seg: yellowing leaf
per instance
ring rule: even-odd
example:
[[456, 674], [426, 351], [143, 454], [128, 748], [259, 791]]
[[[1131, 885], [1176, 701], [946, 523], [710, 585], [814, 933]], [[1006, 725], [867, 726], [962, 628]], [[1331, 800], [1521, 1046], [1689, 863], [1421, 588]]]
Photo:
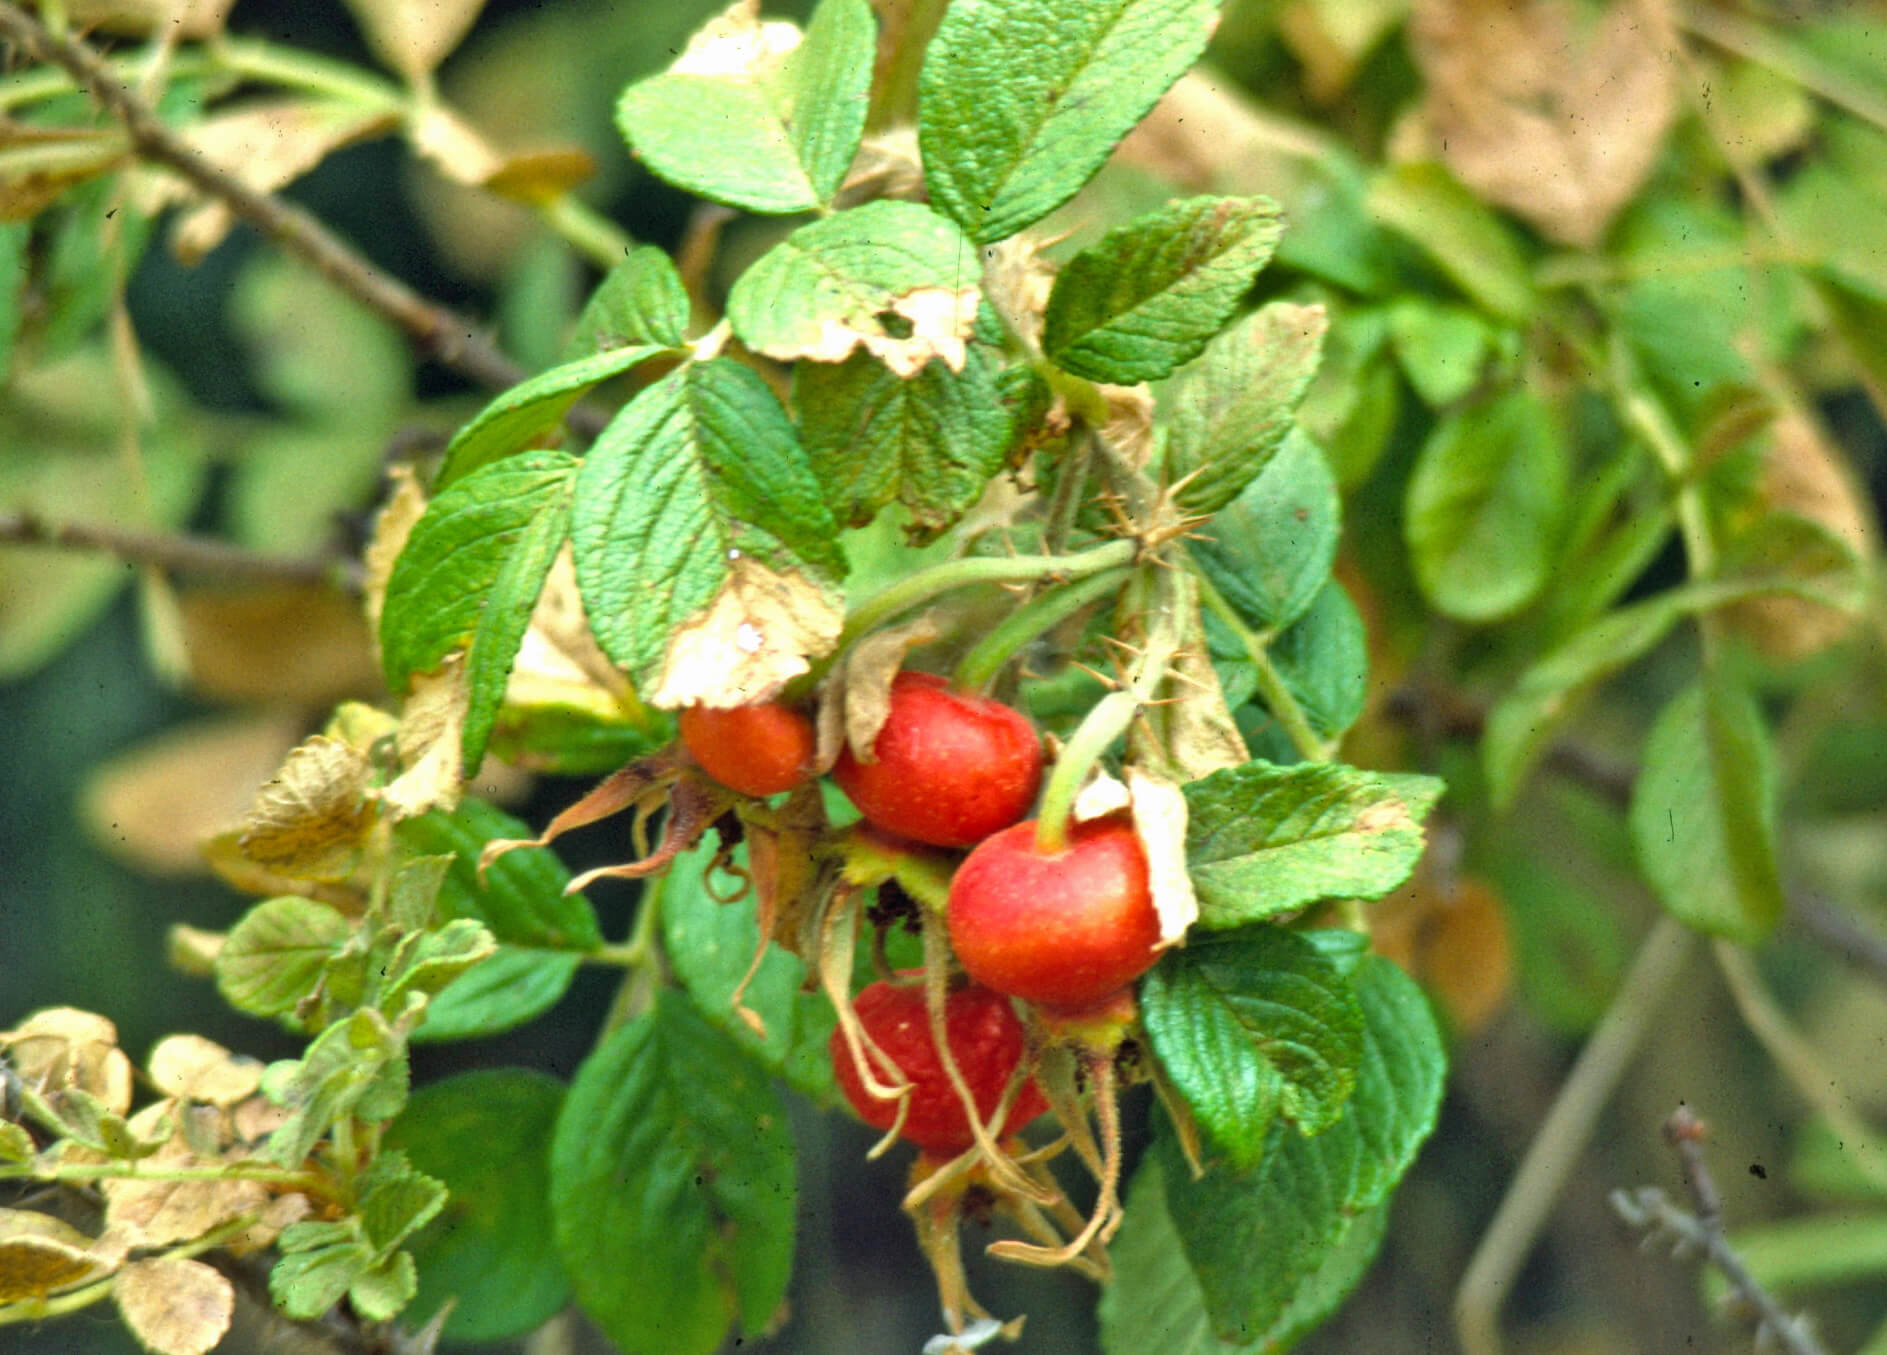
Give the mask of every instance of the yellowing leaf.
[[504, 167], [504, 159], [478, 131], [443, 107], [434, 106], [419, 116], [410, 127], [408, 137], [413, 150], [428, 161], [448, 180], [462, 185], [481, 186]]
[[481, 12], [486, 0], [346, 0], [377, 58], [410, 80], [420, 80], [437, 67], [463, 39]]
[[341, 698], [375, 692], [382, 685], [371, 639], [358, 600], [326, 586], [273, 585], [257, 587], [188, 588], [178, 596], [192, 692], [215, 702], [255, 702], [325, 708]]
[[116, 1261], [92, 1251], [93, 1241], [77, 1229], [52, 1216], [32, 1211], [0, 1209], [0, 1304], [44, 1297], [108, 1274]]
[[1596, 245], [1614, 214], [1629, 201], [1651, 170], [1676, 111], [1675, 66], [1657, 44], [1657, 30], [1634, 3], [1614, 3], [1589, 34], [1576, 36], [1571, 9], [1556, 0], [1419, 0], [1410, 29], [1412, 52], [1428, 84], [1427, 113], [1440, 156], [1458, 178], [1484, 200], [1509, 209], [1552, 238], [1582, 248]]
[[331, 881], [344, 879], [358, 864], [360, 848], [374, 815], [366, 794], [373, 774], [365, 753], [324, 735], [316, 735], [294, 748], [274, 778], [263, 786], [239, 826], [237, 844], [249, 861], [296, 878]]
[[378, 636], [382, 609], [393, 568], [414, 526], [424, 514], [428, 497], [411, 468], [402, 466], [391, 471], [392, 489], [374, 522], [373, 534], [364, 552], [363, 596], [369, 629]]
[[258, 1060], [236, 1054], [203, 1037], [187, 1034], [167, 1037], [153, 1049], [147, 1071], [158, 1089], [168, 1096], [220, 1106], [233, 1105], [254, 1093], [260, 1084], [263, 1066]]
[[671, 709], [693, 704], [728, 707], [769, 699], [789, 680], [809, 670], [809, 657], [826, 654], [838, 640], [844, 617], [827, 592], [795, 570], [781, 575], [745, 557], [734, 562], [727, 579], [706, 608], [677, 629], [671, 638], [661, 675], [649, 699], [656, 708]]
[[13, 1030], [0, 1033], [0, 1051], [5, 1051], [14, 1073], [27, 1083], [47, 1092], [75, 1089], [95, 1098], [107, 1109], [122, 1116], [129, 1108], [132, 1094], [132, 1071], [129, 1059], [117, 1047], [117, 1029], [107, 1018], [74, 1008], [62, 1007], [38, 1010]]
[[228, 1330], [234, 1307], [234, 1288], [222, 1274], [202, 1262], [187, 1259], [160, 1258], [129, 1263], [119, 1273], [113, 1285], [113, 1295], [126, 1322], [142, 1345], [157, 1355], [205, 1355]]
[[461, 741], [470, 699], [464, 672], [463, 655], [454, 655], [436, 672], [415, 677], [402, 711], [397, 742], [400, 761], [405, 770], [378, 795], [402, 819], [437, 809], [455, 809], [463, 787]]
[[[266, 1189], [257, 1181], [238, 1179], [143, 1180], [132, 1178], [113, 1178], [99, 1183], [106, 1200], [106, 1221], [111, 1231], [137, 1247], [155, 1247], [193, 1240], [231, 1220], [262, 1212], [271, 1199]], [[154, 1168], [200, 1169], [218, 1166], [214, 1160], [200, 1159], [175, 1140], [161, 1149], [152, 1161]]]
[[581, 147], [562, 147], [517, 153], [508, 157], [484, 180], [484, 186], [496, 194], [530, 204], [547, 204], [590, 179], [597, 170], [595, 159]]
[[1456, 1030], [1465, 1036], [1474, 1032], [1504, 1006], [1512, 986], [1514, 961], [1508, 925], [1500, 899], [1486, 883], [1471, 876], [1445, 881], [1438, 870], [1422, 869], [1412, 881], [1370, 908], [1370, 947], [1390, 959], [1422, 983], [1448, 1013]]
[[141, 35], [163, 32], [168, 39], [200, 39], [219, 33], [235, 0], [71, 0], [66, 11], [70, 21], [83, 30], [97, 29], [114, 34]]

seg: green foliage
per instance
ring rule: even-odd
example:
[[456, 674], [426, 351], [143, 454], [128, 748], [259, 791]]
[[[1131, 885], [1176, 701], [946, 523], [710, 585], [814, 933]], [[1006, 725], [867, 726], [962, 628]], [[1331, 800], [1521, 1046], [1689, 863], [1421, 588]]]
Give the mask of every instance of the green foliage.
[[1337, 550], [1340, 516], [1339, 492], [1318, 444], [1300, 429], [1293, 427], [1251, 483], [1203, 525], [1188, 546], [1203, 575], [1254, 630], [1281, 631], [1306, 613], [1326, 585]]
[[606, 274], [577, 317], [565, 356], [567, 362], [621, 350], [651, 346], [666, 349], [680, 348], [684, 343], [691, 305], [677, 269], [659, 248], [638, 245]]

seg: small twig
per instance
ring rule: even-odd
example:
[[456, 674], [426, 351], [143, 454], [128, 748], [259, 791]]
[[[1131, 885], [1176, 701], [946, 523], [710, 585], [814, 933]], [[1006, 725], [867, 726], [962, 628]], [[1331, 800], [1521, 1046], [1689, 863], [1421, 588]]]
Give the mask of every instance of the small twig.
[[1823, 898], [1803, 895], [1789, 898], [1789, 912], [1793, 923], [1822, 947], [1882, 985], [1887, 987], [1887, 938], [1864, 925], [1847, 912]]
[[211, 538], [139, 532], [95, 523], [50, 522], [31, 512], [0, 512], [0, 543], [108, 553], [124, 561], [188, 573], [279, 582], [326, 585], [357, 589], [360, 585], [359, 565], [349, 560], [278, 556], [252, 551]]
[[1726, 1277], [1739, 1297], [1759, 1316], [1761, 1326], [1792, 1355], [1828, 1355], [1802, 1319], [1789, 1315], [1756, 1279], [1723, 1234], [1721, 1197], [1701, 1150], [1707, 1127], [1690, 1109], [1680, 1106], [1665, 1123], [1663, 1135], [1676, 1153], [1697, 1210], [1695, 1215], [1671, 1203], [1657, 1187], [1614, 1191], [1610, 1197], [1614, 1210], [1630, 1225], [1651, 1234], [1664, 1233], [1677, 1239], [1680, 1246], [1699, 1252]]
[[350, 295], [393, 320], [428, 354], [479, 384], [498, 390], [517, 384], [527, 374], [497, 348], [472, 321], [426, 298], [364, 258], [311, 214], [272, 195], [257, 192], [179, 139], [88, 44], [53, 34], [11, 0], [0, 0], [0, 36], [35, 59], [60, 66], [126, 130], [135, 152], [144, 159], [170, 168], [207, 196], [217, 200], [277, 244], [304, 259]]

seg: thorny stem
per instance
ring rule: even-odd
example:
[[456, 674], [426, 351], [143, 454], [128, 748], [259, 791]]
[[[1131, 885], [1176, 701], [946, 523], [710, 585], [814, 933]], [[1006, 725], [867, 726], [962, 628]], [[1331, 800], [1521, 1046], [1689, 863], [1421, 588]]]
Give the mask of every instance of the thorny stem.
[[1059, 553], [1064, 550], [1085, 497], [1093, 453], [1094, 435], [1090, 432], [1078, 437], [1062, 458], [1054, 490], [1046, 507], [1043, 543], [1047, 553]]
[[473, 322], [425, 298], [360, 255], [311, 214], [279, 198], [253, 190], [184, 142], [127, 86], [88, 44], [54, 35], [10, 0], [0, 0], [0, 35], [35, 59], [59, 65], [125, 129], [138, 156], [173, 170], [200, 191], [223, 204], [271, 240], [305, 260], [355, 299], [395, 321], [428, 354], [479, 384], [498, 389], [516, 385], [526, 374], [488, 339]]
[[1311, 762], [1329, 761], [1335, 752], [1331, 743], [1319, 737], [1302, 708], [1269, 657], [1268, 648], [1276, 633], [1258, 632], [1250, 627], [1203, 573], [1193, 577], [1201, 602], [1230, 629], [1246, 650], [1256, 670], [1258, 689], [1268, 708], [1301, 756]]
[[1583, 1049], [1510, 1183], [1492, 1222], [1483, 1234], [1456, 1293], [1453, 1318], [1466, 1355], [1498, 1355], [1503, 1348], [1498, 1325], [1499, 1310], [1593, 1128], [1595, 1121], [1637, 1048], [1654, 1014], [1692, 950], [1693, 934], [1674, 918], [1663, 916], [1643, 943], [1616, 997]]
[[1102, 572], [1042, 594], [1009, 616], [967, 652], [954, 672], [954, 685], [965, 691], [984, 691], [1017, 652], [1047, 631], [1085, 607], [1115, 591], [1131, 573], [1126, 566]]

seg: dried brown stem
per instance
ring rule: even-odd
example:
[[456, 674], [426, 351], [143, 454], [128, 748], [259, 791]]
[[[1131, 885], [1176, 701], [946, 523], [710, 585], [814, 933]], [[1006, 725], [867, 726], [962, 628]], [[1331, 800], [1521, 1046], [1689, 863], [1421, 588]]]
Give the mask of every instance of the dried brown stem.
[[140, 532], [97, 523], [53, 522], [31, 512], [0, 512], [0, 543], [112, 554], [123, 561], [186, 573], [297, 584], [329, 584], [354, 590], [360, 586], [359, 564], [345, 559], [277, 556], [251, 551], [212, 538]]

